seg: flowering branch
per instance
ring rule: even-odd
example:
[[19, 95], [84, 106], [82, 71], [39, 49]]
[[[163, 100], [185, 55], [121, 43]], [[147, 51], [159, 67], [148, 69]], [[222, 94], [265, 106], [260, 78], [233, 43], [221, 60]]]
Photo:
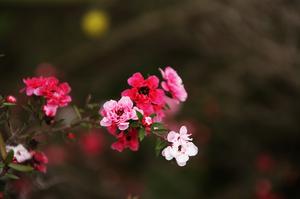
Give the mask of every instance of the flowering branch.
[[73, 104], [73, 109], [77, 117], [70, 123], [65, 122], [64, 118], [60, 119], [56, 116], [59, 109], [67, 106], [71, 103], [72, 99], [70, 95], [71, 88], [67, 82], [60, 83], [56, 77], [36, 77], [24, 79], [25, 88], [20, 91], [24, 93], [29, 97], [27, 104], [21, 106], [29, 115], [26, 122], [18, 129], [12, 123], [11, 108], [18, 105], [16, 98], [12, 96], [0, 97], [0, 121], [4, 121], [7, 134], [0, 133], [0, 150], [1, 154], [0, 169], [0, 183], [9, 181], [7, 180], [18, 179], [18, 172], [30, 172], [34, 170], [41, 172], [46, 172], [47, 168], [48, 159], [43, 152], [37, 151], [35, 147], [31, 147], [30, 142], [37, 136], [43, 134], [52, 135], [57, 132], [68, 132], [78, 127], [89, 128], [94, 128], [105, 127], [111, 135], [115, 137], [116, 141], [111, 146], [112, 149], [120, 152], [128, 148], [133, 151], [138, 151], [141, 142], [148, 136], [151, 135], [157, 138], [155, 149], [157, 154], [161, 154], [168, 160], [175, 159], [179, 166], [184, 166], [190, 157], [197, 154], [198, 148], [193, 144], [185, 126], [181, 127], [179, 133], [177, 133], [166, 128], [163, 122], [166, 116], [165, 111], [170, 108], [167, 101], [171, 100], [177, 103], [186, 101], [188, 95], [184, 87], [182, 80], [178, 75], [176, 71], [170, 67], [166, 67], [164, 70], [160, 69], [163, 80], [161, 82], [157, 76], [153, 75], [146, 78], [140, 73], [133, 74], [127, 81], [130, 87], [121, 93], [121, 97], [118, 101], [112, 100], [106, 101], [100, 109], [100, 104], [90, 103], [92, 97], [88, 96], [84, 109], [81, 109]]

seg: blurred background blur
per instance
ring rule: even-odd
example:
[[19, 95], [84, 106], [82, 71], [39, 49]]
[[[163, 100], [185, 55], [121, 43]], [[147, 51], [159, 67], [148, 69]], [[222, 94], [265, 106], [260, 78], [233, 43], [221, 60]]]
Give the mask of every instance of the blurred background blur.
[[176, 129], [181, 125], [186, 124], [192, 133], [201, 153], [189, 161], [186, 167], [180, 168], [175, 164], [155, 156], [152, 138], [144, 140], [138, 153], [127, 151], [120, 153], [109, 149], [113, 140], [104, 129], [76, 134], [76, 142], [51, 140], [44, 149], [50, 160], [49, 170], [45, 176], [39, 175], [38, 180], [23, 179], [16, 182], [12, 187], [15, 193], [15, 198], [73, 198], [100, 198], [117, 199], [121, 198], [160, 199], [300, 199], [299, 153], [300, 149], [299, 139], [300, 115], [300, 2], [296, 0], [156, 0], [9, 0], [0, 0], [0, 94], [12, 94], [20, 97], [19, 91], [22, 87], [22, 77], [41, 75], [55, 75], [72, 86], [72, 95], [75, 103], [82, 105], [87, 95], [91, 93], [97, 102], [113, 98], [119, 98], [121, 91], [128, 87], [125, 80], [135, 72], [159, 75], [158, 68], [170, 65], [176, 69], [184, 81], [189, 97], [177, 113], [171, 113], [167, 122], [170, 127]]

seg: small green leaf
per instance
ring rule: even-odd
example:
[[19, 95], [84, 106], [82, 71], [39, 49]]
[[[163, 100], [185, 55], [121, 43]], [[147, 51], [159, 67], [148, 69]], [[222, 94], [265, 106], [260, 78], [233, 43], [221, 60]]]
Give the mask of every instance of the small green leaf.
[[90, 129], [94, 126], [92, 124], [84, 122], [85, 123], [81, 123], [80, 126], [87, 129]]
[[33, 170], [33, 168], [31, 166], [18, 164], [11, 163], [7, 165], [9, 166], [9, 167], [15, 170], [22, 172], [29, 172]]
[[143, 114], [141, 112], [137, 111], [136, 112], [137, 116], [140, 122], [141, 120], [142, 122], [143, 116]]
[[167, 131], [167, 130], [162, 123], [156, 122], [151, 125], [151, 130], [154, 131]]
[[15, 106], [17, 104], [5, 102], [1, 105], [6, 106]]
[[0, 163], [0, 169], [4, 168], [5, 164], [4, 163]]
[[19, 177], [15, 175], [10, 173], [7, 173], [3, 176], [10, 179], [17, 180], [19, 179]]
[[146, 133], [144, 128], [140, 128], [139, 133], [138, 137], [139, 135], [139, 139], [141, 142], [144, 138], [145, 136], [145, 132]]
[[155, 113], [151, 114], [149, 117], [153, 118], [152, 119], [158, 115]]
[[140, 123], [138, 121], [135, 121], [131, 122], [130, 126], [134, 128], [136, 128], [140, 126]]
[[79, 119], [83, 119], [82, 118], [81, 114], [77, 106], [75, 105], [73, 105], [73, 108], [76, 114]]
[[14, 157], [14, 152], [15, 151], [11, 150], [7, 153], [7, 156], [4, 162], [6, 163], [4, 164], [8, 164], [11, 163]]
[[159, 156], [161, 150], [167, 145], [166, 142], [159, 138], [158, 137], [156, 141], [155, 150], [156, 156]]

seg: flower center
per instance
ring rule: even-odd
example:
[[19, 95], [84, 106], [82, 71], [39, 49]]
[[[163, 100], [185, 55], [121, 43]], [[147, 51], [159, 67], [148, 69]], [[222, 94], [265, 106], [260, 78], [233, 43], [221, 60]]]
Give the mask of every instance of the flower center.
[[126, 138], [127, 141], [130, 141], [131, 140], [131, 136], [129, 135], [127, 135]]
[[178, 151], [181, 151], [182, 150], [182, 146], [180, 144], [178, 147]]
[[138, 92], [140, 93], [138, 94], [148, 95], [150, 90], [149, 87], [145, 86], [144, 87], [140, 87]]
[[116, 112], [117, 115], [120, 116], [124, 113], [124, 110], [122, 109], [118, 109]]

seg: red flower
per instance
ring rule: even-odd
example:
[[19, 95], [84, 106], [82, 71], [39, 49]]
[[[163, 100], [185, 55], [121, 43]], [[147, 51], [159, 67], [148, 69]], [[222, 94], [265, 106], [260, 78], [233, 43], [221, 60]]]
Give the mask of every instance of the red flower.
[[137, 129], [132, 129], [127, 132], [122, 131], [121, 133], [117, 135], [118, 141], [112, 144], [111, 147], [111, 148], [120, 152], [121, 152], [125, 149], [128, 148], [133, 151], [137, 151], [139, 147], [138, 134]]
[[[146, 79], [145, 80], [141, 73], [134, 73], [128, 80], [128, 84], [133, 87], [130, 89], [126, 89], [126, 90], [122, 92], [122, 96], [127, 96], [131, 98], [137, 105], [137, 107], [143, 110], [146, 115], [151, 115], [149, 114], [161, 112], [165, 104], [164, 98], [165, 96], [164, 92], [162, 89], [158, 89], [159, 83], [159, 79], [155, 76], [150, 76]], [[159, 114], [157, 114], [161, 116], [163, 115]]]
[[45, 173], [46, 173], [47, 169], [46, 165], [44, 165], [48, 163], [48, 159], [46, 155], [42, 152], [34, 151], [31, 152], [33, 158], [32, 159], [33, 163], [32, 163], [35, 170]]

